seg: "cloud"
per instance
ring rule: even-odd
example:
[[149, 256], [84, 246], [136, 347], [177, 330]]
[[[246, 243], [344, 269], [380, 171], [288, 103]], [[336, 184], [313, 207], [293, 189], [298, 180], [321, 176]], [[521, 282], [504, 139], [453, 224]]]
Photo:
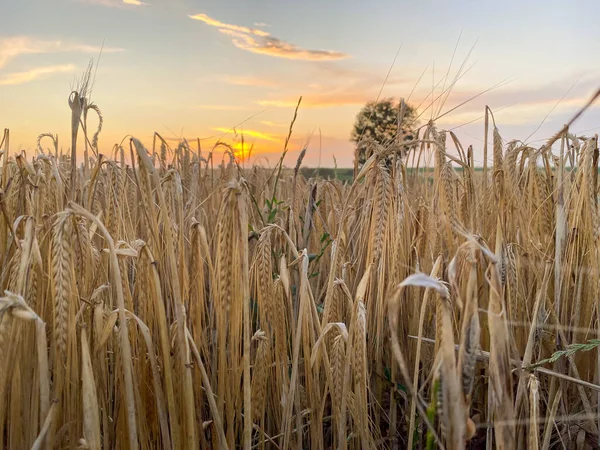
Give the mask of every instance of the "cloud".
[[[586, 96], [567, 98], [559, 102], [560, 96], [554, 98], [546, 100], [534, 100], [521, 102], [504, 108], [502, 107], [492, 108], [496, 121], [500, 127], [508, 125], [524, 125], [535, 124], [541, 122], [547, 114], [550, 117], [571, 114], [583, 106], [590, 98]], [[447, 116], [440, 119], [437, 123], [446, 126], [457, 126], [472, 122], [483, 121], [484, 117], [483, 108], [470, 107], [456, 113]]]
[[[518, 103], [520, 104], [545, 102], [552, 103], [556, 103], [562, 96], [566, 94], [564, 102], [574, 97], [584, 97], [589, 96], [591, 91], [597, 89], [598, 84], [597, 79], [598, 74], [590, 74], [588, 78], [580, 80], [573, 86], [573, 78], [568, 78], [540, 83], [534, 85], [530, 84], [510, 84], [504, 87], [501, 87], [483, 95], [469, 104], [477, 104], [481, 109], [485, 105], [496, 105]], [[470, 87], [466, 89], [455, 88], [449, 100], [454, 104], [460, 103], [485, 90], [485, 88], [477, 89]], [[445, 109], [452, 106], [448, 103]]]
[[65, 73], [75, 71], [75, 66], [71, 64], [63, 65], [40, 67], [29, 70], [29, 71], [13, 73], [8, 74], [0, 78], [0, 86], [5, 85], [17, 85], [26, 83], [35, 80], [44, 76], [59, 73]]
[[[517, 125], [540, 122], [548, 114], [554, 117], [574, 111], [583, 105], [589, 99], [591, 92], [597, 89], [597, 74], [587, 74], [574, 85], [571, 78], [552, 80], [545, 83], [531, 84], [513, 84], [493, 90], [478, 97], [472, 98], [485, 90], [472, 87], [461, 89], [455, 89], [440, 112], [453, 111], [439, 120], [439, 124], [461, 124], [476, 120], [482, 117], [486, 106], [489, 106], [498, 120], [505, 124]], [[430, 98], [423, 103], [421, 110], [425, 110], [431, 102]], [[423, 117], [429, 118], [431, 109], [427, 109]], [[424, 99], [427, 94], [421, 93], [420, 97]], [[467, 102], [455, 110], [453, 108]]]
[[358, 63], [348, 62], [344, 64], [336, 64], [329, 62], [321, 62], [315, 64], [294, 81], [285, 80], [285, 93], [280, 91], [266, 96], [257, 102], [260, 106], [281, 107], [295, 107], [299, 96], [303, 95], [301, 108], [318, 108], [352, 106], [361, 106], [370, 100], [374, 100], [383, 86], [381, 97], [400, 97], [411, 92], [418, 77], [419, 73], [411, 67], [403, 67], [398, 69], [401, 75], [393, 73], [385, 80], [386, 69], [377, 67], [367, 67]]
[[238, 48], [253, 53], [288, 59], [316, 61], [327, 61], [344, 59], [350, 56], [340, 52], [325, 50], [314, 50], [304, 49], [284, 41], [273, 36], [266, 31], [222, 22], [205, 14], [188, 15], [192, 19], [197, 20], [214, 27], [218, 28], [221, 33], [230, 36], [234, 45]]
[[289, 127], [289, 124], [281, 123], [277, 123], [270, 121], [265, 120], [260, 122], [263, 125], [271, 127], [281, 128], [285, 128]]
[[[409, 102], [414, 108], [420, 105], [418, 112], [424, 114], [418, 119], [422, 125], [430, 118], [432, 110], [435, 114], [450, 112], [437, 122], [445, 127], [452, 127], [483, 119], [484, 108], [487, 104], [493, 111], [499, 123], [514, 125], [536, 124], [542, 121], [549, 112], [551, 117], [564, 117], [573, 113], [588, 100], [591, 92], [597, 89], [597, 74], [584, 74], [578, 83], [556, 107], [556, 104], [572, 85], [575, 76], [536, 84], [528, 83], [513, 83], [497, 88], [474, 98], [496, 83], [488, 81], [484, 84], [471, 84], [467, 82], [454, 88], [441, 110], [438, 101], [431, 108], [431, 88], [424, 83], [415, 90]], [[312, 83], [295, 86], [284, 94], [271, 95], [259, 100], [257, 104], [264, 107], [285, 108], [295, 108], [298, 96], [303, 95], [301, 109], [345, 107], [357, 111], [368, 101], [375, 99], [381, 86], [375, 74], [331, 64], [336, 67], [320, 67], [323, 72], [340, 72], [333, 76], [306, 76]], [[398, 98], [408, 95], [413, 89], [416, 78], [407, 77], [403, 78], [391, 76], [386, 84], [381, 96]], [[433, 96], [438, 97], [441, 91], [441, 86]], [[405, 70], [410, 76], [411, 70]]]
[[236, 25], [228, 24], [212, 18], [205, 14], [198, 14], [194, 15], [189, 15], [190, 18], [196, 20], [203, 22], [208, 25], [219, 28], [219, 31], [223, 32], [225, 30], [247, 34], [251, 34], [262, 37], [269, 36], [269, 33], [264, 31]]
[[263, 22], [256, 22], [255, 21], [254, 26], [263, 28], [266, 27], [271, 27], [271, 25]]
[[[0, 38], [0, 69], [7, 65], [11, 60], [19, 56], [27, 54], [35, 54], [54, 53], [61, 52], [66, 53], [70, 52], [85, 53], [99, 53], [102, 48], [95, 46], [66, 42], [59, 40], [40, 40], [24, 36], [15, 36], [6, 38]], [[101, 52], [105, 53], [120, 52], [125, 50], [121, 48], [104, 47]]]
[[223, 33], [233, 37], [232, 43], [239, 48], [253, 53], [289, 59], [317, 61], [345, 59], [349, 56], [335, 51], [321, 50], [309, 50], [303, 49], [271, 36], [263, 36], [259, 39], [247, 34], [237, 32], [229, 30], [219, 30]]
[[[263, 140], [277, 142], [281, 139], [277, 136], [272, 134], [260, 132], [259, 131], [251, 130], [244, 129], [239, 131], [239, 135], [240, 134], [244, 136], [248, 136]], [[234, 133], [234, 130], [228, 128], [222, 127], [214, 128], [215, 131], [217, 131], [229, 134], [230, 133]]]

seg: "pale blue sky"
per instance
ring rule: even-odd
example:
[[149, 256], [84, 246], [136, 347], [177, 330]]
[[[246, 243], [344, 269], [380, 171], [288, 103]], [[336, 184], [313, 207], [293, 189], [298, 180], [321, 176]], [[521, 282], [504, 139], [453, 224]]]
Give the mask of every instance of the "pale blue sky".
[[[13, 148], [33, 149], [39, 132], [56, 132], [67, 146], [70, 117], [67, 101], [71, 86], [105, 41], [92, 98], [105, 115], [105, 128], [100, 141], [101, 150], [106, 152], [126, 134], [134, 134], [149, 144], [154, 130], [169, 138], [217, 136], [244, 120], [243, 129], [257, 150], [272, 158], [280, 148], [298, 96], [305, 96], [296, 126], [292, 158], [311, 135], [307, 165], [318, 163], [318, 129], [322, 136], [321, 163], [331, 166], [334, 154], [340, 166], [350, 166], [352, 158], [349, 137], [354, 116], [364, 102], [375, 98], [398, 48], [402, 47], [383, 96], [408, 96], [421, 73], [427, 71], [411, 100], [415, 105], [426, 99], [432, 85], [446, 74], [458, 37], [463, 33], [451, 71], [452, 79], [473, 45], [477, 42], [465, 66], [472, 67], [457, 84], [441, 112], [508, 78], [512, 82], [483, 96], [441, 119], [439, 125], [449, 129], [482, 116], [485, 103], [497, 110], [496, 118], [503, 137], [526, 139], [574, 83], [578, 82], [531, 140], [542, 139], [557, 130], [600, 84], [600, 64], [597, 59], [600, 31], [593, 21], [600, 11], [598, 1], [374, 1], [230, 1], [146, 0], [144, 5], [125, 4], [122, 0], [5, 0], [0, 8], [0, 127], [11, 128]], [[457, 129], [463, 144], [481, 148], [482, 120]], [[576, 125], [574, 131], [600, 127], [600, 110], [592, 109]], [[422, 118], [430, 119], [430, 110]]]

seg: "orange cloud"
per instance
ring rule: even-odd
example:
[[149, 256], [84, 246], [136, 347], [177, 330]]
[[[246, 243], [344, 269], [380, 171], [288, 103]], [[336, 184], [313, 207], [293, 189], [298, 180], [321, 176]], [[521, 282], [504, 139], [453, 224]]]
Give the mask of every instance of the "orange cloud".
[[8, 74], [0, 78], [0, 86], [5, 85], [17, 85], [26, 83], [37, 79], [47, 75], [70, 72], [74, 71], [75, 66], [71, 64], [66, 65], [50, 66], [34, 68], [28, 71]]
[[[563, 82], [553, 82], [546, 85], [531, 86], [526, 85], [509, 88], [502, 86], [484, 93], [485, 87], [478, 88], [470, 86], [453, 89], [450, 96], [441, 109], [441, 114], [451, 111], [440, 120], [440, 124], [449, 124], [464, 123], [481, 117], [486, 105], [493, 109], [513, 105], [502, 112], [510, 123], [525, 123], [542, 119], [556, 104], [569, 85]], [[299, 85], [294, 87], [296, 94], [279, 97], [270, 96], [257, 102], [261, 107], [294, 108], [297, 103], [297, 96], [303, 94], [301, 108], [315, 108], [346, 107], [360, 108], [368, 101], [376, 99], [380, 85], [366, 74], [348, 71], [347, 75], [342, 72], [332, 78], [335, 84], [328, 79], [317, 85], [304, 87]], [[591, 76], [589, 80], [582, 80], [569, 94], [570, 98], [564, 98], [552, 113], [555, 114], [568, 108], [574, 109], [582, 105], [589, 97], [590, 91], [597, 88], [596, 79]], [[429, 119], [432, 109], [437, 116], [441, 97], [439, 88], [434, 95], [436, 101], [432, 108], [430, 87], [423, 86], [416, 89], [409, 102], [414, 107], [420, 106], [418, 112], [423, 113], [421, 121]], [[396, 79], [393, 86], [387, 83], [380, 97], [399, 97], [411, 91], [414, 87], [402, 79]]]
[[285, 128], [289, 127], [289, 124], [280, 123], [276, 123], [271, 121], [264, 120], [266, 121], [261, 121], [260, 123], [267, 126], [281, 128]]
[[241, 142], [238, 142], [232, 145], [236, 157], [243, 157], [242, 160], [256, 159], [266, 155], [280, 154], [283, 150], [283, 146], [281, 142], [272, 142], [250, 143], [244, 143], [243, 149]]
[[[244, 136], [248, 136], [267, 141], [277, 142], [281, 139], [275, 135], [261, 132], [253, 130], [244, 130], [239, 133]], [[214, 130], [228, 134], [236, 132], [234, 130], [222, 127], [214, 128]]]
[[231, 37], [234, 45], [238, 48], [253, 53], [289, 59], [317, 61], [337, 60], [348, 58], [349, 55], [339, 52], [324, 50], [314, 50], [304, 49], [277, 38], [265, 31], [237, 25], [225, 23], [210, 17], [205, 14], [188, 15], [191, 19], [198, 20], [210, 26], [218, 28], [220, 32]]
[[412, 69], [403, 69], [404, 74], [400, 76], [393, 74], [384, 81], [384, 77], [377, 73], [376, 69], [363, 67], [355, 64], [334, 64], [325, 62], [312, 65], [313, 72], [291, 83], [285, 82], [286, 92], [283, 96], [277, 97], [270, 95], [257, 102], [260, 106], [281, 107], [295, 107], [299, 94], [303, 97], [301, 108], [318, 108], [352, 106], [363, 106], [367, 101], [376, 99], [382, 86], [381, 97], [398, 97], [403, 94], [407, 95], [414, 88], [414, 81], [411, 77]]
[[248, 34], [253, 34], [257, 36], [269, 36], [269, 33], [265, 32], [266, 31], [230, 24], [228, 24], [212, 18], [205, 14], [197, 14], [195, 15], [189, 15], [190, 18], [196, 20], [203, 22], [210, 26], [216, 27], [221, 30], [219, 31], [226, 30]]
[[123, 0], [121, 1], [125, 4], [138, 6], [147, 5], [147, 3], [139, 1], [140, 0]]

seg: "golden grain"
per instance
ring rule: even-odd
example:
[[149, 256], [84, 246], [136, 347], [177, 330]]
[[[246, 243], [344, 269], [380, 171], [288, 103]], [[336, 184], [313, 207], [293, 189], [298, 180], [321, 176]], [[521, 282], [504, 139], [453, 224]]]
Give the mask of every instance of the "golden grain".
[[[311, 148], [304, 150], [293, 168], [243, 167], [228, 147], [223, 162], [212, 163], [224, 146], [202, 153], [183, 141], [173, 149], [157, 134], [150, 154], [138, 139], [131, 139], [131, 162], [125, 145], [114, 147], [111, 160], [98, 153], [98, 130], [86, 145], [83, 166], [77, 166], [72, 155], [61, 154], [56, 135], [40, 134], [38, 154], [30, 159], [4, 145], [0, 198], [0, 289], [0, 352], [0, 445], [12, 448], [174, 448], [316, 449], [427, 448], [428, 444], [463, 450], [471, 438], [499, 449], [547, 448], [570, 439], [579, 445], [598, 436], [598, 405], [588, 388], [597, 390], [598, 351], [570, 354], [540, 370], [534, 364], [573, 343], [583, 343], [597, 336], [600, 290], [600, 222], [596, 139], [563, 134], [561, 157], [511, 140], [504, 147], [498, 128], [493, 124], [493, 166], [482, 174], [474, 166], [473, 146], [465, 154], [462, 144], [450, 133], [459, 157], [446, 149], [446, 133], [430, 123], [408, 156], [391, 167], [384, 160], [393, 149], [377, 145], [352, 182], [304, 177], [300, 166]], [[85, 99], [85, 86], [72, 93], [73, 137], [86, 132], [86, 110], [100, 111]], [[434, 171], [412, 171], [411, 158], [434, 161]], [[40, 148], [42, 139], [54, 146], [49, 153]]]

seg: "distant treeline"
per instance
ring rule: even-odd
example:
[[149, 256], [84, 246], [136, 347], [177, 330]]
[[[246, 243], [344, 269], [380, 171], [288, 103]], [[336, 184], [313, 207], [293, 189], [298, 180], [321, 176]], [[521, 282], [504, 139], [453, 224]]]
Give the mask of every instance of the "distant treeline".
[[[347, 181], [351, 182], [353, 179], [353, 168], [316, 168], [302, 167], [299, 172], [306, 178], [318, 177], [326, 179], [337, 179], [343, 181]], [[419, 173], [433, 173], [434, 169], [433, 167], [422, 167], [418, 169], [414, 168], [407, 168], [408, 174], [413, 173], [418, 170]], [[474, 170], [477, 174], [483, 172], [483, 167], [475, 167]], [[463, 167], [453, 167], [456, 172], [463, 172]], [[568, 172], [572, 170], [577, 171], [577, 168], [565, 167], [565, 170]], [[488, 170], [492, 170], [490, 167]], [[600, 167], [599, 169], [598, 168], [600, 174]], [[554, 168], [552, 168], [553, 172]]]

